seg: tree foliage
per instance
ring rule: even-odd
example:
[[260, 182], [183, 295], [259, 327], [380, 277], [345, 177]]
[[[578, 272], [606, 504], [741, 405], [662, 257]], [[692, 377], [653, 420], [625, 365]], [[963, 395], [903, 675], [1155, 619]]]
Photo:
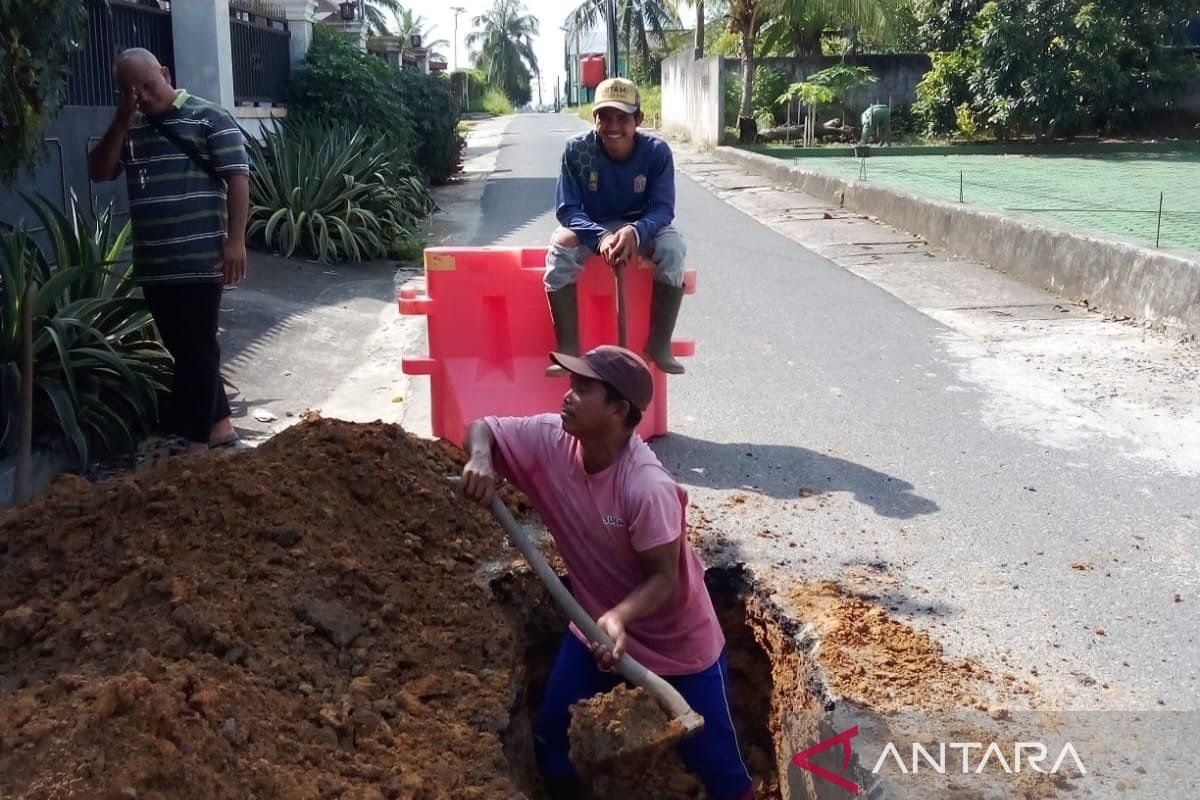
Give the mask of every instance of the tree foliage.
[[418, 36], [421, 40], [421, 47], [429, 51], [430, 57], [439, 57], [445, 61], [444, 53], [440, 52], [440, 48], [448, 47], [452, 44], [446, 39], [432, 39], [429, 26], [423, 15], [417, 14], [408, 8], [403, 8], [395, 14], [396, 27], [396, 34], [401, 40], [401, 46], [406, 53], [411, 50], [410, 43], [411, 37]]
[[1154, 3], [1114, 0], [919, 0], [918, 12], [926, 41], [942, 51], [934, 56], [934, 67], [918, 87], [918, 101], [914, 109], [930, 134], [946, 135], [967, 127], [1001, 139], [1030, 134], [1040, 139], [1092, 130], [1119, 132], [1141, 117], [1174, 105], [1196, 71], [1193, 58], [1169, 47], [1171, 34], [1188, 15], [1191, 5], [1183, 0], [1160, 0]]
[[0, 0], [0, 183], [11, 184], [23, 168], [35, 166], [41, 151], [43, 128], [66, 100], [66, 71], [70, 54], [80, 46], [87, 16], [86, 3], [60, 0]]
[[392, 32], [388, 19], [389, 13], [394, 18], [405, 11], [399, 0], [366, 0], [363, 7], [369, 35], [386, 35]]
[[529, 102], [531, 95], [531, 77], [539, 71], [537, 59], [533, 49], [533, 39], [541, 32], [537, 18], [527, 12], [522, 0], [496, 0], [490, 10], [472, 19], [476, 30], [466, 36], [466, 44], [473, 50], [472, 57], [477, 68], [482, 71], [491, 85], [503, 91], [508, 98], [519, 105]]
[[[662, 50], [667, 44], [667, 31], [680, 28], [681, 23], [677, 1], [673, 0], [616, 0], [616, 15], [618, 35], [622, 40], [629, 55], [631, 67], [640, 70], [641, 74], [633, 76], [640, 84], [654, 83], [656, 68], [661, 76], [661, 63], [656, 51]], [[606, 17], [607, 3], [603, 0], [586, 0], [573, 10], [568, 18], [568, 29], [570, 33], [580, 30], [604, 29], [607, 23]]]
[[353, 127], [362, 126], [371, 136], [384, 140], [405, 160], [413, 162], [433, 181], [442, 181], [456, 169], [461, 144], [457, 133], [458, 105], [451, 95], [448, 79], [407, 69], [396, 70], [382, 59], [359, 51], [340, 33], [326, 26], [315, 26], [313, 42], [305, 61], [293, 74], [288, 87], [289, 116], [301, 121], [343, 122]]

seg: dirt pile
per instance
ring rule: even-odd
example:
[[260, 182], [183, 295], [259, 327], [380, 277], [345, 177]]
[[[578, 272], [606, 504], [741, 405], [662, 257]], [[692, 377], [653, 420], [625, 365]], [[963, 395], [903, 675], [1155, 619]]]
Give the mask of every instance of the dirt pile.
[[790, 598], [797, 610], [797, 618], [813, 623], [821, 643], [817, 659], [831, 689], [840, 696], [878, 711], [893, 711], [908, 707], [918, 707], [932, 710], [972, 706], [986, 710], [989, 706], [978, 694], [982, 683], [989, 679], [988, 672], [982, 666], [966, 661], [955, 662], [947, 659], [938, 643], [927, 635], [889, 617], [885, 610], [853, 594], [837, 583], [828, 581], [802, 585], [791, 591]]
[[414, 439], [394, 427], [317, 420], [291, 429], [250, 454], [196, 461], [177, 460], [156, 471], [91, 486], [78, 479], [62, 480], [38, 500], [0, 522], [0, 798], [371, 798], [508, 798], [518, 796], [502, 746], [522, 654], [490, 590], [478, 577], [481, 562], [512, 557], [491, 517], [456, 500], [442, 478], [456, 470], [455, 451]]

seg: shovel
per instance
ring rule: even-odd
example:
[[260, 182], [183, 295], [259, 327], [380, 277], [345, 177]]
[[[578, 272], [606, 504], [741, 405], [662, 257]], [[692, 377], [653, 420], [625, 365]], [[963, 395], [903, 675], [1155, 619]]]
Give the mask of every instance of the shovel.
[[[673, 686], [626, 653], [617, 663], [616, 671], [632, 684], [645, 690], [671, 717], [671, 724], [658, 737], [648, 736], [641, 730], [638, 742], [632, 750], [620, 749], [602, 760], [634, 755], [647, 750], [658, 750], [699, 731], [704, 725], [703, 717], [694, 710]], [[502, 501], [497, 497], [492, 500], [490, 511], [534, 570], [560, 608], [589, 640], [613, 647], [613, 641], [596, 623], [566, 588], [523, 528], [514, 518]], [[460, 479], [456, 477], [451, 479], [456, 486]]]
[[618, 336], [618, 343], [620, 347], [627, 348], [627, 312], [625, 300], [625, 262], [615, 266]]

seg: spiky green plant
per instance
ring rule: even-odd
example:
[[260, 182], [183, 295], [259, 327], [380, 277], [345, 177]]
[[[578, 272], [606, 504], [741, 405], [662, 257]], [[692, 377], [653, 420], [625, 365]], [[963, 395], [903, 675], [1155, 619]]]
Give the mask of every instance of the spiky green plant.
[[94, 457], [132, 451], [159, 420], [160, 402], [171, 382], [172, 362], [157, 336], [149, 310], [141, 298], [134, 296], [132, 265], [123, 259], [131, 226], [116, 227], [110, 206], [90, 220], [73, 201], [65, 214], [43, 199], [26, 198], [44, 226], [48, 246], [40, 247], [24, 229], [9, 229], [0, 234], [0, 378], [4, 383], [3, 422], [0, 426], [0, 450], [10, 453], [15, 446], [19, 423], [20, 347], [24, 332], [21, 322], [26, 287], [33, 282], [33, 374], [35, 398], [33, 428], [35, 437], [44, 441], [64, 440], [72, 446], [82, 470], [88, 468]]
[[250, 222], [247, 234], [252, 242], [290, 256], [298, 251], [327, 263], [386, 257], [416, 235], [417, 223], [435, 207], [432, 198], [415, 168], [395, 160], [395, 151], [384, 142], [368, 135], [361, 129], [309, 120], [302, 123], [289, 122], [265, 134], [263, 141], [248, 141], [252, 165]]

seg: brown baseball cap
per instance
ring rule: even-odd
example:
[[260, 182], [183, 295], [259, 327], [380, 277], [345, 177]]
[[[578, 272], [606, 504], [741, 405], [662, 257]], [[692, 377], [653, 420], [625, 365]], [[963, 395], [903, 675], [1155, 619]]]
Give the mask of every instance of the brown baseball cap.
[[612, 345], [604, 345], [592, 349], [582, 357], [578, 357], [556, 352], [550, 354], [551, 360], [571, 373], [607, 383], [640, 410], [644, 412], [649, 407], [653, 394], [653, 383], [650, 371], [644, 360], [628, 349]]

